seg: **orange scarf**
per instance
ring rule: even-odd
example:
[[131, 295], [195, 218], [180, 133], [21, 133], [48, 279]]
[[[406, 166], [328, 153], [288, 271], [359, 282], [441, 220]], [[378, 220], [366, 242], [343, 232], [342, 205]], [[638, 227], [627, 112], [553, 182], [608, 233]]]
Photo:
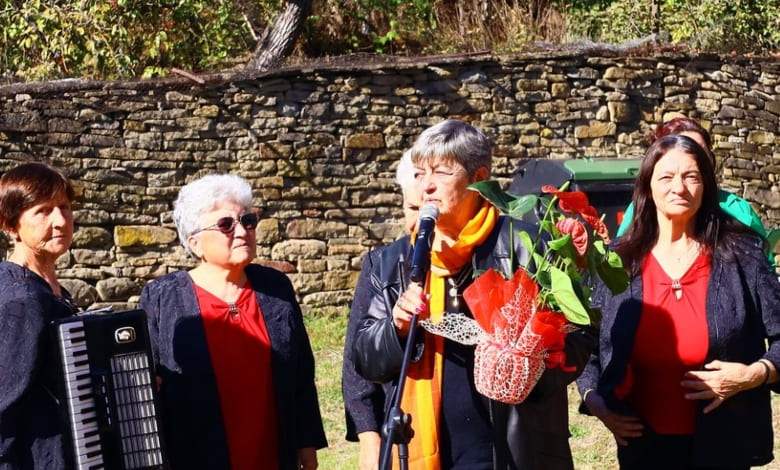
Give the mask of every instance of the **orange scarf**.
[[[438, 427], [440, 415], [441, 391], [441, 380], [444, 346], [444, 339], [438, 335], [426, 334], [424, 340], [424, 353], [418, 362], [410, 364], [402, 398], [401, 408], [412, 416], [412, 425], [414, 436], [409, 445], [409, 470], [440, 470]], [[483, 243], [491, 233], [498, 219], [499, 213], [497, 209], [485, 201], [475, 216], [464, 227], [455, 243], [451, 246], [443, 244], [440, 251], [431, 251], [431, 264], [445, 271], [450, 275], [456, 274], [469, 261], [474, 248]], [[436, 322], [443, 317], [445, 309], [445, 278], [431, 272], [426, 283], [426, 292], [430, 294], [429, 308], [431, 321]], [[394, 449], [393, 468], [398, 469], [397, 453]]]

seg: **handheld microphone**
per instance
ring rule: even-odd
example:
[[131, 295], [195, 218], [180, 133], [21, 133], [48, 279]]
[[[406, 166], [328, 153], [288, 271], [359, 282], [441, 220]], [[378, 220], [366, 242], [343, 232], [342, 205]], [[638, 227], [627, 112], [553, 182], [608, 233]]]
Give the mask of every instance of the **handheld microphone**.
[[412, 259], [411, 272], [410, 278], [412, 282], [423, 282], [430, 268], [430, 253], [435, 224], [439, 216], [439, 210], [434, 204], [425, 204], [420, 210], [420, 214]]

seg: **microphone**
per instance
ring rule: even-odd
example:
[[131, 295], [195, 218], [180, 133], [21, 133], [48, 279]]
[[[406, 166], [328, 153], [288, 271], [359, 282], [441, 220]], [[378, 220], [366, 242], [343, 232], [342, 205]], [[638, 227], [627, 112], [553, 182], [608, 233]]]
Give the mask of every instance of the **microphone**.
[[425, 204], [420, 210], [420, 215], [418, 225], [418, 231], [415, 240], [411, 269], [411, 281], [420, 283], [424, 280], [430, 268], [430, 253], [435, 224], [439, 216], [439, 210], [434, 204]]

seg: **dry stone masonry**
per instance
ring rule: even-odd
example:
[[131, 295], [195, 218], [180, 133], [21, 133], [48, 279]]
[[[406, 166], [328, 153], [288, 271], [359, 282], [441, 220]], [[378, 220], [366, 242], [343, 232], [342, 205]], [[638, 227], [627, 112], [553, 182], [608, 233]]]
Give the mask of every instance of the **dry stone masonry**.
[[773, 59], [667, 53], [638, 55], [593, 51], [586, 53], [550, 53], [505, 56], [477, 55], [370, 61], [366, 59], [297, 66], [253, 76], [222, 74], [202, 76], [199, 82], [184, 79], [120, 82], [66, 81], [0, 86], [0, 173], [23, 161], [43, 160], [65, 169], [77, 187], [76, 232], [72, 249], [59, 260], [59, 275], [82, 306], [135, 304], [143, 284], [165, 273], [194, 266], [179, 244], [171, 218], [172, 202], [182, 184], [211, 172], [234, 172], [248, 179], [255, 189], [255, 204], [263, 215], [258, 231], [258, 261], [288, 273], [306, 310], [340, 310], [350, 302], [362, 255], [372, 247], [392, 241], [401, 233], [400, 193], [394, 184], [395, 163], [422, 130], [448, 116], [467, 120], [484, 130], [494, 144], [494, 177], [508, 183], [518, 166], [530, 158], [623, 158], [642, 156], [646, 137], [654, 125], [676, 112], [700, 120], [713, 134], [721, 184], [752, 202], [767, 225], [780, 226], [780, 155], [778, 127], [780, 116], [780, 61]]

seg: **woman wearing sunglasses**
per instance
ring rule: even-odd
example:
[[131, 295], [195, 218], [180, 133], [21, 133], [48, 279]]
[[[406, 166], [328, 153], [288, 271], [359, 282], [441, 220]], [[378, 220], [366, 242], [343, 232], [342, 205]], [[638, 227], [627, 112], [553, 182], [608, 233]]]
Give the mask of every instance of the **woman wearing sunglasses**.
[[175, 469], [317, 469], [316, 450], [326, 445], [314, 380], [314, 359], [291, 283], [285, 275], [275, 270], [255, 264], [257, 215], [252, 212], [252, 189], [244, 179], [234, 175], [209, 175], [182, 187], [175, 203], [173, 218], [183, 247], [199, 262], [192, 270], [171, 273], [147, 285], [142, 291], [141, 306], [147, 311], [154, 358], [161, 381], [160, 393], [165, 417], [165, 435], [171, 467]]

